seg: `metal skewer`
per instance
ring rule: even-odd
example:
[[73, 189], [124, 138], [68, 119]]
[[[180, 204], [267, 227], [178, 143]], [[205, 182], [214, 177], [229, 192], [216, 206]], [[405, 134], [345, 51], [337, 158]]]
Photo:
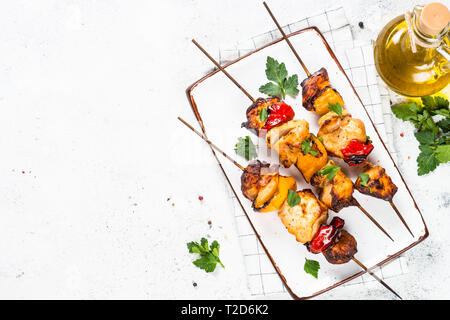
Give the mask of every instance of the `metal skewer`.
[[[245, 168], [228, 155], [222, 150], [213, 143], [203, 134], [198, 131], [183, 119], [179, 116], [178, 119], [206, 142], [217, 151], [220, 153], [229, 160], [240, 169], [244, 172]], [[374, 274], [358, 260], [357, 259], [353, 257], [352, 260], [360, 266], [363, 270], [367, 272], [383, 285], [385, 287], [401, 299], [402, 299], [400, 295], [399, 295], [382, 280], [379, 278]]]
[[[208, 53], [203, 47], [195, 41], [195, 40], [191, 40], [219, 69], [220, 70], [225, 73], [226, 76], [243, 92], [247, 95], [248, 98], [254, 102], [255, 100], [234, 78], [210, 55]], [[394, 241], [392, 238], [370, 214], [358, 204], [357, 207], [378, 227], [381, 231], [387, 235], [390, 240]]]

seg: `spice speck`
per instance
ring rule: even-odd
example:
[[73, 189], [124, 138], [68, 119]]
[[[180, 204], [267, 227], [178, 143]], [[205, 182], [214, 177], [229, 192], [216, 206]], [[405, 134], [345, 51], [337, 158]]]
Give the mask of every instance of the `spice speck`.
[[204, 199], [203, 196], [199, 196], [198, 199], [201, 201]]
[[399, 136], [404, 137], [404, 133], [403, 132], [399, 134], [401, 135]]

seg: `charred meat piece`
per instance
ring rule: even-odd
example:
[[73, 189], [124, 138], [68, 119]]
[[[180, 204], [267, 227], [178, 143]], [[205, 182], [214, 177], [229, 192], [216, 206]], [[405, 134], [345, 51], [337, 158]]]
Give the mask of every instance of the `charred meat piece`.
[[[316, 173], [313, 176], [311, 180], [311, 184], [316, 187], [320, 189], [319, 199], [324, 203], [327, 207], [335, 212], [339, 212], [342, 208], [354, 205], [356, 204], [352, 195], [354, 190], [352, 182], [340, 169], [331, 180], [328, 180], [327, 176]], [[334, 161], [329, 160], [325, 167], [328, 166], [335, 166]]]
[[346, 263], [352, 259], [357, 252], [357, 243], [355, 239], [351, 234], [344, 230], [343, 229], [338, 237], [337, 242], [333, 245], [327, 248], [323, 253], [327, 261], [332, 264], [341, 264]]
[[317, 138], [311, 134], [310, 138], [310, 142], [311, 150], [315, 152], [315, 155], [308, 153], [304, 154], [303, 151], [299, 153], [297, 160], [296, 166], [302, 174], [306, 182], [310, 182], [312, 176], [323, 167], [326, 165], [328, 157], [327, 152], [321, 141]]
[[241, 190], [244, 196], [249, 200], [254, 201], [258, 195], [259, 189], [259, 183], [261, 172], [261, 168], [268, 168], [270, 165], [267, 163], [262, 163], [261, 161], [257, 160], [249, 163], [249, 165], [245, 169], [241, 176]]
[[267, 108], [272, 105], [280, 103], [279, 99], [275, 97], [268, 98], [259, 98], [246, 110], [247, 121], [241, 124], [241, 126], [251, 130], [258, 134], [261, 129], [265, 126], [267, 119], [261, 121], [260, 117], [260, 113], [262, 109]]
[[328, 209], [323, 203], [319, 201], [310, 189], [304, 189], [306, 190], [297, 191], [297, 193], [300, 198], [300, 203], [291, 208], [287, 202], [287, 200], [281, 208], [278, 214], [282, 222], [289, 232], [295, 236], [297, 241], [304, 243], [310, 242], [317, 232], [321, 224], [327, 223]]
[[360, 142], [365, 143], [367, 139], [364, 123], [361, 120], [352, 118], [348, 113], [345, 113], [341, 116], [336, 115], [334, 112], [330, 112], [323, 116], [319, 121], [320, 128], [317, 136], [323, 139], [323, 143], [328, 153], [332, 156], [344, 158], [342, 151], [344, 149], [349, 145], [352, 140], [356, 140]]
[[314, 100], [318, 95], [320, 91], [326, 87], [330, 86], [328, 74], [325, 68], [321, 68], [320, 70], [314, 73], [307, 78], [301, 83], [302, 89], [302, 97], [303, 95], [302, 101], [303, 107], [310, 111], [315, 111], [314, 106]]
[[358, 177], [355, 183], [355, 187], [358, 191], [362, 193], [370, 196], [388, 201], [392, 200], [398, 189], [396, 185], [392, 181], [390, 177], [386, 174], [385, 169], [378, 165], [374, 166], [368, 163], [363, 166], [363, 173], [368, 175], [367, 185], [363, 187], [361, 177]]

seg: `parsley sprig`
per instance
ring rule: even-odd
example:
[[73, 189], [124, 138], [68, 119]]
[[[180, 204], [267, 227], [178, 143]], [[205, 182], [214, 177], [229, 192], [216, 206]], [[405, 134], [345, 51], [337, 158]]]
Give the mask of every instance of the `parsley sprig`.
[[247, 136], [243, 138], [242, 137], [238, 137], [238, 142], [235, 146], [235, 152], [239, 155], [243, 157], [247, 160], [253, 159], [257, 157], [257, 154], [256, 147], [253, 143], [249, 136]]
[[336, 174], [341, 168], [338, 166], [333, 165], [330, 165], [326, 166], [317, 172], [320, 175], [324, 175], [326, 176], [328, 180], [332, 180]]
[[225, 268], [219, 258], [219, 252], [220, 246], [217, 241], [213, 241], [209, 247], [207, 238], [202, 238], [200, 244], [194, 241], [187, 243], [187, 247], [189, 251], [189, 253], [193, 253], [200, 254], [201, 257], [193, 262], [194, 265], [204, 270], [209, 273], [214, 271], [218, 262], [223, 268]]
[[259, 91], [270, 96], [276, 96], [285, 99], [286, 95], [296, 96], [299, 92], [298, 88], [298, 77], [297, 73], [289, 77], [286, 67], [284, 63], [280, 63], [272, 57], [268, 56], [266, 63], [266, 68], [265, 72], [268, 80], [273, 81], [267, 83], [259, 88]]
[[367, 187], [368, 185], [369, 175], [366, 173], [360, 173], [359, 176], [360, 180], [360, 184], [363, 186]]
[[310, 274], [317, 279], [318, 277], [318, 272], [320, 268], [320, 265], [318, 261], [312, 260], [305, 258], [304, 271], [309, 274]]
[[300, 196], [297, 194], [298, 193], [290, 189], [288, 191], [288, 195], [287, 202], [290, 207], [293, 207], [297, 205], [301, 202], [301, 199]]
[[[421, 97], [422, 105], [416, 102], [411, 101], [401, 104], [392, 106], [391, 108], [396, 117], [402, 120], [412, 122], [417, 129], [415, 136], [420, 145], [419, 148], [420, 152], [417, 160], [419, 176], [426, 174], [434, 170], [439, 164], [449, 162], [450, 160], [450, 120], [449, 101], [439, 96], [432, 96]], [[438, 117], [442, 118], [436, 122], [434, 121]]]
[[307, 139], [302, 142], [302, 151], [304, 155], [308, 154], [308, 153], [312, 155], [313, 156], [317, 156], [319, 153], [313, 150], [311, 144], [311, 139]]
[[328, 103], [328, 109], [333, 112], [340, 116], [342, 116], [343, 113], [343, 109], [341, 104], [340, 103], [332, 104], [333, 103]]

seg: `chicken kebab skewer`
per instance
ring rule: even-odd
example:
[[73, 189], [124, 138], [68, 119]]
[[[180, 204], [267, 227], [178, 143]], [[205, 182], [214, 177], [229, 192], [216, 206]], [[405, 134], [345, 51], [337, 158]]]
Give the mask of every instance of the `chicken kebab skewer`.
[[[266, 140], [268, 147], [277, 151], [281, 162], [286, 167], [290, 167], [293, 163], [298, 168], [307, 182], [320, 189], [320, 200], [336, 213], [345, 207], [354, 206], [358, 207], [391, 241], [395, 241], [385, 230], [359, 203], [353, 196], [354, 187], [352, 182], [341, 169], [337, 172], [338, 167], [331, 161], [327, 162], [328, 156], [320, 137], [316, 137], [309, 132], [309, 123], [304, 120], [293, 120], [295, 113], [291, 107], [276, 97], [254, 99], [212, 56], [194, 40], [191, 40], [195, 45], [254, 103], [246, 110], [247, 121], [241, 125], [254, 132], [259, 136], [266, 134]], [[318, 178], [331, 168], [335, 174], [326, 174], [327, 179]], [[260, 114], [264, 109], [269, 113], [266, 119], [262, 120]], [[305, 148], [310, 150], [305, 153]]]
[[355, 184], [357, 190], [366, 195], [388, 201], [400, 220], [411, 235], [414, 236], [408, 225], [394, 203], [393, 198], [398, 189], [390, 177], [386, 174], [385, 169], [378, 165], [374, 166], [366, 163], [367, 158], [374, 148], [370, 140], [366, 134], [364, 123], [359, 119], [353, 118], [343, 106], [344, 102], [338, 91], [333, 88], [330, 83], [327, 71], [323, 68], [316, 72], [311, 74], [293, 46], [265, 1], [263, 3], [266, 9], [305, 72], [308, 77], [301, 83], [302, 89], [302, 104], [307, 110], [316, 112], [321, 117], [318, 122], [320, 126], [317, 136], [322, 139], [324, 147], [331, 156], [341, 158], [350, 166], [357, 166], [362, 164], [363, 169], [362, 176], [368, 178], [372, 187], [370, 187], [362, 180], [360, 175]]
[[[264, 163], [258, 160], [252, 162], [245, 168], [234, 160], [179, 116], [179, 120], [204, 140], [214, 149], [224, 156], [243, 171], [241, 178], [241, 188], [243, 195], [253, 203], [252, 207], [257, 211], [262, 212], [278, 211], [278, 216], [288, 232], [295, 236], [297, 241], [306, 245], [308, 251], [314, 254], [322, 253], [327, 261], [332, 264], [343, 264], [352, 260], [398, 297], [402, 299], [397, 293], [353, 256], [357, 253], [357, 243], [354, 237], [344, 229], [344, 220], [338, 217], [334, 217], [329, 224], [326, 224], [328, 216], [328, 209], [314, 194], [310, 189], [296, 191], [297, 187], [295, 179], [290, 177], [281, 176], [277, 170], [273, 170], [268, 163]], [[288, 198], [289, 190], [298, 196], [298, 202], [294, 204], [289, 203]]]

